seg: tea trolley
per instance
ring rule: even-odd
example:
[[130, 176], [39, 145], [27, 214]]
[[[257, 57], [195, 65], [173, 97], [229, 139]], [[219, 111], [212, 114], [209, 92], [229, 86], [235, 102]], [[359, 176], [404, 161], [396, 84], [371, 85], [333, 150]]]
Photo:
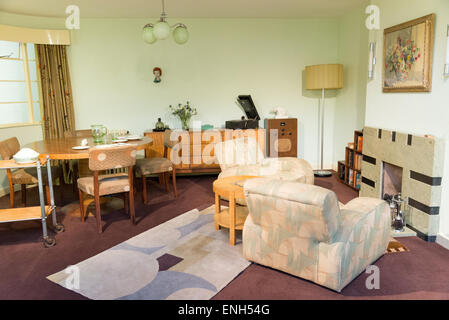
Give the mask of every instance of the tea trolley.
[[[43, 236], [43, 243], [46, 248], [56, 245], [56, 239], [52, 236], [48, 236], [47, 223], [47, 219], [50, 214], [52, 217], [53, 230], [57, 233], [64, 232], [64, 226], [57, 222], [55, 202], [54, 201], [54, 196], [49, 155], [45, 158], [42, 158], [32, 163], [27, 163], [19, 164], [12, 160], [0, 160], [0, 169], [4, 169], [8, 170], [26, 168], [31, 168], [35, 167], [37, 170], [40, 206], [28, 207], [20, 208], [0, 209], [0, 223], [36, 220], [41, 220]], [[50, 205], [45, 205], [43, 186], [42, 167], [46, 164], [50, 199]], [[15, 192], [12, 189], [11, 192]]]

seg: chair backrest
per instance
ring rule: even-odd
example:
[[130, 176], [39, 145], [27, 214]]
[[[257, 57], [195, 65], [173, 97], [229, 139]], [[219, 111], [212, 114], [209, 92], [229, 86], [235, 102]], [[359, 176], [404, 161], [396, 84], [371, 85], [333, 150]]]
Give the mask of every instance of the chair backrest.
[[88, 137], [92, 135], [92, 131], [90, 129], [86, 129], [84, 130], [66, 131], [64, 133], [64, 137], [68, 138], [71, 137]]
[[339, 230], [341, 225], [341, 214], [337, 197], [333, 191], [318, 186], [294, 182], [263, 178], [247, 179], [244, 185], [245, 197], [251, 217], [255, 223], [267, 228], [273, 228], [278, 231], [284, 229], [285, 233], [294, 234], [298, 237], [305, 238], [310, 238], [320, 242], [332, 242]]
[[89, 169], [93, 171], [107, 170], [112, 169], [116, 169], [134, 166], [136, 161], [136, 155], [137, 151], [135, 146], [109, 146], [107, 147], [94, 147], [89, 149]]
[[[173, 148], [180, 142], [177, 140], [171, 140], [171, 136], [172, 130], [165, 130], [164, 133], [164, 146], [167, 148]], [[178, 137], [177, 135], [176, 137]]]
[[82, 130], [76, 130], [75, 132], [75, 136], [78, 137], [87, 137], [92, 136], [92, 130], [90, 129], [84, 129]]
[[240, 138], [234, 139], [229, 139], [225, 141], [216, 144], [214, 153], [222, 170], [233, 167], [237, 166], [246, 165], [257, 165], [262, 163], [265, 158], [261, 149], [256, 139], [252, 137], [244, 137]]
[[13, 155], [20, 151], [20, 144], [17, 138], [16, 137], [12, 137], [12, 138], [7, 139], [0, 142], [0, 155], [3, 160], [8, 160], [12, 159]]

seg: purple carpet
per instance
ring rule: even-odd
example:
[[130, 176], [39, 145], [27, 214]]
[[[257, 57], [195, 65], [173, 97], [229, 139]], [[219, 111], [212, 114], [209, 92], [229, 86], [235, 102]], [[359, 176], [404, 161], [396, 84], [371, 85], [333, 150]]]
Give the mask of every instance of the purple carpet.
[[[149, 189], [150, 205], [142, 205], [140, 191], [136, 196], [136, 209], [137, 225], [132, 226], [123, 209], [113, 211], [103, 217], [104, 231], [101, 235], [97, 234], [95, 220], [91, 215], [83, 225], [79, 217], [66, 210], [58, 210], [58, 220], [65, 225], [67, 231], [56, 236], [57, 244], [54, 248], [45, 249], [40, 241], [42, 236], [39, 222], [0, 224], [0, 299], [86, 299], [86, 298], [49, 281], [47, 276], [95, 255], [155, 226], [194, 208], [201, 210], [213, 204], [212, 183], [216, 177], [212, 176], [178, 177], [179, 198], [175, 199], [166, 193], [163, 187], [155, 183], [151, 183]], [[340, 294], [293, 276], [261, 266], [253, 264], [216, 295], [213, 299], [449, 299], [449, 251], [434, 243], [428, 243], [416, 237], [401, 238], [402, 243], [409, 248], [410, 252], [385, 255], [375, 263], [380, 269], [381, 277], [380, 290], [368, 290], [365, 286], [366, 274], [362, 274], [343, 290]], [[317, 179], [316, 184], [335, 191], [340, 201], [345, 203], [358, 195], [355, 191], [337, 181], [335, 177]], [[74, 201], [70, 186], [64, 186], [64, 205]], [[37, 205], [37, 193], [35, 188], [28, 191], [29, 205]], [[0, 208], [9, 207], [9, 196], [0, 198]], [[20, 193], [16, 193], [16, 201], [20, 204]], [[56, 188], [56, 200], [60, 190]]]

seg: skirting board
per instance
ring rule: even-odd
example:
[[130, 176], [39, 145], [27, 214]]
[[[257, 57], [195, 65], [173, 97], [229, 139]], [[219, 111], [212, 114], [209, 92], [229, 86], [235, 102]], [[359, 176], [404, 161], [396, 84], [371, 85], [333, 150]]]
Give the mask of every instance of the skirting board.
[[[335, 164], [323, 164], [324, 170], [332, 170], [337, 171], [337, 165]], [[321, 166], [319, 165], [321, 164], [311, 164], [313, 170], [319, 170]]]
[[449, 235], [439, 233], [437, 236], [436, 242], [444, 248], [449, 250]]

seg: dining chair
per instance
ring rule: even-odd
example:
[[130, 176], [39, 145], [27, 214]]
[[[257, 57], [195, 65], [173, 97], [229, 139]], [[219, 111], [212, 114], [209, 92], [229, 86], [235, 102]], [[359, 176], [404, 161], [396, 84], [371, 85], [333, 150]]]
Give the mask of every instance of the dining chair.
[[88, 137], [92, 135], [92, 130], [90, 129], [83, 129], [83, 130], [65, 131], [64, 133], [64, 137]]
[[[77, 180], [79, 177], [79, 161], [84, 161], [84, 159], [80, 159], [82, 160], [66, 160], [64, 161], [64, 165], [66, 172], [70, 172], [70, 168], [72, 172], [72, 190], [74, 195], [78, 194], [77, 189]], [[92, 130], [90, 129], [84, 129], [80, 130], [64, 131], [64, 137], [67, 138], [78, 137], [87, 138], [91, 136], [92, 134]]]
[[[124, 202], [125, 212], [130, 215], [131, 222], [135, 224], [135, 217], [133, 179], [133, 168], [136, 162], [136, 146], [113, 146], [111, 147], [94, 147], [89, 149], [89, 168], [93, 173], [93, 177], [83, 177], [78, 179], [78, 184], [80, 203], [81, 222], [85, 222], [85, 214], [84, 205], [85, 195], [93, 196], [96, 208], [95, 213], [98, 232], [102, 233], [102, 228], [100, 204], [100, 196], [123, 193], [124, 195]], [[100, 171], [103, 171], [118, 168], [127, 168], [129, 172], [112, 174], [100, 175]]]
[[[37, 172], [36, 168], [19, 169], [13, 170], [8, 169], [7, 173], [10, 191], [10, 207], [14, 208], [14, 185], [21, 185], [21, 202], [22, 206], [26, 207], [26, 185], [33, 185], [38, 183]], [[5, 140], [0, 141], [0, 155], [3, 160], [11, 160], [15, 154], [20, 151], [20, 144], [16, 136]], [[52, 180], [54, 181], [59, 178], [60, 188], [60, 201], [62, 204], [63, 198], [63, 192], [62, 188], [63, 180], [62, 171], [60, 167], [56, 166], [51, 166], [52, 174]], [[47, 168], [43, 165], [42, 172], [43, 182], [45, 186], [47, 201], [50, 204], [50, 193], [48, 183]]]
[[164, 157], [160, 158], [159, 157], [149, 158], [142, 158], [136, 160], [136, 173], [140, 173], [142, 180], [142, 195], [144, 204], [148, 204], [147, 187], [147, 176], [155, 174], [159, 175], [160, 179], [165, 185], [167, 192], [170, 192], [169, 181], [171, 171], [172, 175], [173, 189], [175, 199], [178, 195], [176, 181], [176, 169], [173, 163], [167, 158], [168, 154], [168, 149], [174, 147], [179, 141], [171, 141], [170, 138], [171, 131], [167, 130], [164, 133]]

